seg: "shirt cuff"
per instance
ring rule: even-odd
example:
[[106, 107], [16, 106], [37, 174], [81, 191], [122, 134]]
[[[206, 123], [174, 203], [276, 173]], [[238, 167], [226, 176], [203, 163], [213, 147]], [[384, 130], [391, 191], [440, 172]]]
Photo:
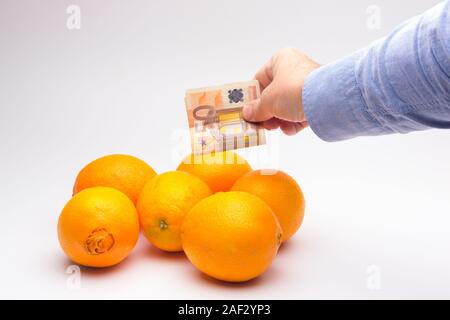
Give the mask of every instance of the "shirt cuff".
[[355, 71], [355, 65], [359, 59], [364, 53], [360, 51], [349, 56], [330, 64], [320, 67], [314, 71], [306, 78], [302, 93], [302, 98], [306, 119], [314, 133], [323, 140], [329, 142], [342, 140], [364, 135], [375, 135], [386, 133], [387, 129], [383, 127], [380, 123], [369, 111], [363, 99], [357, 83]]

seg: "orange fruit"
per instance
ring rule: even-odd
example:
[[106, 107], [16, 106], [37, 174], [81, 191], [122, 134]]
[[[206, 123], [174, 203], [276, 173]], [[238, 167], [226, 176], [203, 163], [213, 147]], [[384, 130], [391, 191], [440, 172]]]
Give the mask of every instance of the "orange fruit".
[[127, 257], [136, 244], [139, 233], [139, 222], [137, 213], [134, 205], [126, 195], [115, 189], [103, 187], [96, 187], [84, 190], [74, 196], [65, 206], [60, 215], [58, 223], [58, 233], [60, 245], [68, 257], [77, 264], [92, 267], [107, 267], [117, 264]]
[[209, 155], [189, 155], [181, 162], [177, 169], [183, 171], [196, 175], [208, 184], [212, 192], [229, 191], [236, 180], [244, 174], [252, 170], [247, 161], [235, 153], [230, 151], [225, 152], [215, 152]]
[[72, 192], [75, 194], [87, 188], [101, 186], [114, 188], [124, 193], [135, 203], [136, 203], [140, 193], [146, 182], [156, 175], [155, 171], [145, 162], [132, 156], [116, 154], [102, 157], [91, 162], [82, 169], [78, 175]]
[[200, 201], [186, 216], [182, 226], [181, 236], [184, 251], [194, 266], [207, 275], [220, 280], [232, 282], [241, 282], [256, 278], [268, 269], [277, 253], [281, 240], [281, 229], [274, 214], [268, 205], [256, 196], [243, 192], [219, 192]]
[[137, 207], [143, 231], [147, 239], [155, 246], [166, 251], [182, 251], [180, 235], [180, 228], [184, 217], [197, 202], [211, 194], [211, 192], [207, 184], [197, 177], [188, 173], [179, 171], [172, 171], [157, 176], [147, 183], [143, 189], [138, 201]]
[[300, 227], [304, 218], [305, 204], [304, 196], [300, 187], [294, 179], [282, 171], [267, 171], [267, 173], [260, 170], [256, 170], [246, 174], [239, 179], [231, 189], [235, 191], [242, 191], [250, 193], [259, 197], [268, 204], [276, 215], [283, 231], [283, 236], [282, 241], [284, 242], [293, 236]]

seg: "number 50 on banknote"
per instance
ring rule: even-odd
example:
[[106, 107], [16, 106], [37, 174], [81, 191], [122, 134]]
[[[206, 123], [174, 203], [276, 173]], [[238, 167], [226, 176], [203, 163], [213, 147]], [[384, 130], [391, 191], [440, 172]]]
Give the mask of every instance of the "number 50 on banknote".
[[260, 97], [260, 90], [258, 81], [254, 80], [249, 82], [232, 83], [220, 86], [187, 90], [185, 100], [191, 137], [192, 149], [194, 154], [207, 154], [216, 151], [223, 151], [249, 147], [265, 144], [265, 136], [264, 129], [256, 124], [245, 121], [242, 115], [242, 109], [244, 104]]

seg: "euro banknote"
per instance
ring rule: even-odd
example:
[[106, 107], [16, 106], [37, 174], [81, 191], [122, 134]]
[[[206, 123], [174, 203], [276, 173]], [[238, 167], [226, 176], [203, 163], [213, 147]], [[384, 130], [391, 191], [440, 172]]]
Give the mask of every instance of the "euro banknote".
[[258, 81], [252, 79], [252, 81], [232, 83], [218, 86], [187, 90], [185, 98], [185, 102], [188, 118], [191, 140], [192, 149], [194, 154], [207, 154], [217, 151], [223, 151], [262, 145], [266, 143], [265, 133], [263, 128], [257, 124], [245, 121], [242, 114], [244, 104], [260, 97], [260, 89]]

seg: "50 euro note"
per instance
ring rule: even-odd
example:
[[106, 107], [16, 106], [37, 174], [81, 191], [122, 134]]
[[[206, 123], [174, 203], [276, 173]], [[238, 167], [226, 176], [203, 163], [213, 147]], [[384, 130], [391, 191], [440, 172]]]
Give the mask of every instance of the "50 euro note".
[[187, 90], [185, 98], [185, 101], [190, 131], [192, 150], [194, 154], [208, 154], [215, 151], [224, 151], [261, 145], [265, 144], [266, 141], [264, 129], [259, 125], [245, 121], [242, 114], [244, 104], [260, 97], [260, 89], [258, 81], [252, 79], [252, 81], [232, 83], [219, 86]]

